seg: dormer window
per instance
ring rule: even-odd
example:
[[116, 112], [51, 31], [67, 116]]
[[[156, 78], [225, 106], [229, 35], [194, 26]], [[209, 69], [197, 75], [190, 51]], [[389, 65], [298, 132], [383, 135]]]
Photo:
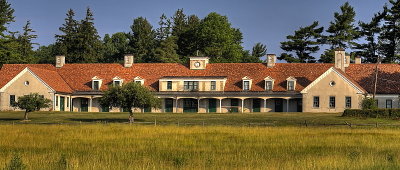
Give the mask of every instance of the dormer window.
[[121, 78], [117, 76], [118, 77], [114, 77], [113, 80], [113, 86], [116, 86], [114, 87], [118, 86], [122, 86], [123, 80], [122, 78], [121, 80]]
[[294, 91], [296, 86], [296, 79], [293, 77], [289, 77], [287, 80], [287, 90], [290, 91]]
[[92, 89], [95, 90], [100, 90], [102, 81], [99, 77], [96, 76], [92, 78]]
[[144, 84], [144, 79], [138, 76], [134, 78], [134, 82], [142, 85]]
[[273, 89], [274, 83], [274, 79], [273, 79], [269, 76], [264, 79], [265, 81], [265, 90], [268, 91], [272, 91]]
[[242, 79], [242, 83], [243, 87], [242, 86], [243, 91], [247, 91], [251, 90], [251, 87], [252, 79], [250, 79], [250, 78], [246, 76], [247, 77], [243, 77]]

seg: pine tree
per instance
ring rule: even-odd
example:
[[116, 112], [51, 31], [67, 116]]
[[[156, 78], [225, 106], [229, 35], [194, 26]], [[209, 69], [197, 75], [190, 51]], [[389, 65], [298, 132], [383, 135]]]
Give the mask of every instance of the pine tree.
[[262, 62], [261, 57], [265, 56], [267, 51], [266, 45], [263, 44], [259, 42], [260, 43], [257, 43], [253, 46], [251, 54], [250, 53], [248, 50], [244, 50], [243, 53], [243, 57], [242, 62], [245, 63], [257, 63]]
[[379, 39], [380, 52], [384, 57], [383, 62], [392, 63], [400, 60], [400, 0], [394, 1], [396, 0], [389, 0], [391, 7], [384, 6], [384, 12], [385, 10], [386, 14], [384, 17], [384, 23]]
[[368, 23], [363, 22], [359, 21], [360, 31], [360, 36], [364, 38], [365, 39], [365, 43], [357, 44], [355, 48], [356, 50], [357, 48], [356, 54], [361, 56], [363, 57], [363, 61], [367, 63], [376, 63], [377, 61], [378, 49], [379, 49], [378, 42], [376, 36], [380, 33], [381, 29], [381, 22], [383, 18], [386, 14], [384, 13], [379, 13], [375, 14], [371, 21]]
[[164, 40], [170, 36], [171, 36], [171, 30], [172, 24], [170, 18], [169, 20], [165, 14], [162, 14], [162, 15], [158, 24], [159, 24], [159, 28], [156, 31], [157, 36], [157, 40], [160, 41]]
[[292, 52], [296, 54], [296, 56], [291, 55], [293, 54], [284, 53], [278, 58], [281, 60], [285, 60], [290, 63], [292, 62], [301, 63], [314, 63], [316, 58], [310, 55], [318, 51], [319, 51], [320, 38], [322, 37], [321, 33], [323, 32], [324, 27], [318, 27], [319, 23], [315, 20], [311, 25], [304, 27], [300, 27], [300, 29], [295, 31], [295, 34], [287, 36], [288, 41], [281, 42], [281, 48], [287, 52]]
[[140, 62], [154, 62], [157, 60], [152, 55], [154, 50], [155, 42], [155, 32], [152, 28], [151, 24], [146, 19], [142, 17], [137, 17], [139, 18], [134, 19], [133, 23], [131, 26], [131, 31], [129, 37], [130, 41], [129, 45], [132, 49], [132, 51], [135, 56], [135, 61]]
[[122, 62], [124, 54], [128, 53], [129, 51], [129, 39], [127, 34], [123, 32], [117, 32], [110, 37], [107, 33], [103, 39], [104, 45], [104, 57], [102, 61], [102, 62], [113, 63]]
[[4, 64], [8, 63], [12, 63], [16, 62], [15, 58], [19, 58], [21, 57], [14, 53], [17, 52], [18, 46], [18, 44], [15, 37], [14, 39], [13, 36], [9, 34], [10, 32], [8, 29], [8, 25], [13, 22], [15, 21], [14, 18], [14, 9], [11, 8], [11, 4], [8, 3], [7, 0], [0, 0], [0, 67]]
[[56, 41], [55, 51], [57, 51], [58, 55], [65, 55], [68, 63], [74, 63], [80, 61], [80, 55], [78, 50], [79, 48], [77, 40], [78, 36], [78, 27], [79, 23], [78, 21], [74, 19], [75, 15], [75, 12], [71, 9], [69, 9], [66, 15], [65, 22], [59, 29], [63, 34], [59, 35], [55, 35]]
[[179, 56], [176, 52], [176, 51], [178, 47], [176, 43], [176, 39], [178, 39], [174, 36], [171, 36], [162, 41], [161, 42], [158, 48], [157, 47], [155, 51], [155, 55], [157, 58], [157, 62], [168, 63], [179, 63], [180, 61]]
[[36, 62], [34, 56], [33, 58], [34, 53], [33, 49], [33, 45], [38, 45], [38, 43], [33, 43], [32, 41], [37, 38], [37, 35], [33, 33], [35, 33], [35, 32], [30, 26], [30, 22], [29, 19], [23, 28], [23, 33], [18, 36], [18, 42], [20, 43], [19, 50], [20, 53], [23, 58], [25, 64], [26, 63], [34, 63]]
[[79, 49], [78, 50], [80, 53], [80, 58], [77, 62], [91, 63], [96, 62], [102, 57], [102, 49], [103, 51], [102, 43], [98, 34], [97, 30], [94, 25], [94, 21], [93, 14], [90, 9], [91, 8], [87, 8], [85, 20], [84, 18], [80, 23], [78, 27], [78, 37], [77, 41]]
[[178, 47], [178, 54], [181, 55], [181, 61], [185, 61], [187, 56], [196, 56], [199, 49], [199, 40], [196, 34], [199, 28], [200, 23], [200, 19], [195, 15], [190, 15], [187, 19], [187, 24], [185, 29], [183, 33], [181, 33], [177, 41]]

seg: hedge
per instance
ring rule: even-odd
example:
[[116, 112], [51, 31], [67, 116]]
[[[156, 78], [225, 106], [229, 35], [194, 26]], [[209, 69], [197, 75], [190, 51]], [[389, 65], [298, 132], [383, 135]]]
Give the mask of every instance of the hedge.
[[400, 119], [400, 109], [360, 109], [347, 109], [343, 112], [342, 116], [349, 117], [363, 117], [380, 118], [385, 118]]

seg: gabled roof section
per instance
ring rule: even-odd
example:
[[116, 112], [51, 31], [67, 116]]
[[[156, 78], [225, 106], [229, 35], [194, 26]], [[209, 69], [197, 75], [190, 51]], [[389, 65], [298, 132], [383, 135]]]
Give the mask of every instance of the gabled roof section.
[[331, 67], [325, 72], [311, 83], [300, 92], [303, 93], [307, 93], [309, 89], [310, 89], [314, 86], [320, 81], [332, 72], [336, 74], [340, 77], [347, 83], [352, 87], [357, 90], [357, 93], [361, 94], [366, 93], [366, 90], [361, 87], [361, 86], [345, 73], [342, 71], [333, 67]]
[[297, 81], [297, 79], [295, 77], [291, 76], [286, 79], [288, 81]]
[[272, 77], [268, 76], [265, 78], [263, 79], [265, 80], [269, 80], [273, 81], [274, 79]]
[[243, 80], [253, 80], [248, 76], [246, 76], [241, 79]]
[[29, 73], [45, 86], [51, 91], [54, 92], [56, 91], [52, 88], [37, 75], [33, 72], [27, 67], [24, 69], [8, 82], [0, 89], [0, 92], [3, 92], [11, 85], [23, 75], [26, 73]]

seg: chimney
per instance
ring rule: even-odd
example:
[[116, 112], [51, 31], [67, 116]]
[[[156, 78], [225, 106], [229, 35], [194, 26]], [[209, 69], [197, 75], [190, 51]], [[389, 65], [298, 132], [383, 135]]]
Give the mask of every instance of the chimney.
[[340, 69], [344, 72], [345, 72], [346, 62], [346, 58], [344, 49], [336, 49], [334, 53], [334, 56], [335, 68]]
[[125, 68], [129, 68], [132, 67], [134, 60], [134, 56], [131, 54], [125, 54], [124, 57], [124, 66]]
[[345, 63], [344, 64], [345, 68], [349, 67], [350, 63], [350, 56], [348, 55], [344, 57], [347, 57], [345, 59]]
[[276, 62], [276, 55], [274, 54], [267, 54], [267, 67], [274, 67]]
[[355, 64], [361, 64], [362, 62], [361, 57], [360, 56], [356, 56], [355, 59]]
[[57, 56], [56, 57], [56, 68], [60, 68], [64, 66], [65, 64], [65, 56], [61, 55]]

